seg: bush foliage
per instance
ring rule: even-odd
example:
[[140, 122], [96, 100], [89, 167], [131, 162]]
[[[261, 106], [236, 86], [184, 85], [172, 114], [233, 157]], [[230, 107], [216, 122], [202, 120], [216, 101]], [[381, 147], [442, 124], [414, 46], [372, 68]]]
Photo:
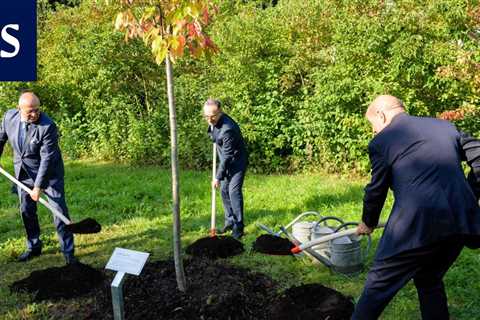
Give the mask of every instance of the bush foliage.
[[[180, 159], [184, 167], [201, 168], [208, 166], [211, 149], [205, 134], [206, 126], [201, 117], [201, 105], [210, 95], [222, 100], [226, 109], [240, 124], [248, 145], [252, 169], [265, 172], [306, 169], [324, 169], [342, 172], [358, 171], [365, 172], [368, 168], [367, 145], [372, 132], [363, 116], [368, 103], [378, 94], [388, 93], [400, 97], [405, 103], [409, 112], [416, 115], [437, 116], [446, 110], [469, 109], [457, 126], [479, 136], [478, 105], [480, 101], [480, 9], [478, 1], [444, 0], [429, 0], [419, 1], [337, 0], [241, 1], [220, 1], [219, 13], [209, 32], [222, 52], [208, 60], [195, 61], [186, 57], [175, 65], [175, 89], [178, 113]], [[0, 109], [15, 106], [19, 88], [29, 87], [39, 93], [44, 107], [61, 127], [63, 151], [71, 158], [87, 157], [131, 162], [165, 164], [169, 162], [168, 112], [163, 68], [155, 65], [150, 54], [143, 44], [133, 41], [125, 43], [120, 33], [114, 31], [113, 22], [117, 8], [97, 1], [83, 1], [75, 6], [62, 6], [57, 2], [54, 9], [42, 11], [38, 42], [39, 82], [26, 84], [0, 83]]]

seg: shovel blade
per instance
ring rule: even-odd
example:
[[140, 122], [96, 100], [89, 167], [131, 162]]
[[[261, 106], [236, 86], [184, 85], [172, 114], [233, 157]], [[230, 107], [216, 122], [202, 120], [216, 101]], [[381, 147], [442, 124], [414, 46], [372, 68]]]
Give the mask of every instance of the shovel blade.
[[101, 231], [101, 225], [95, 220], [91, 218], [87, 218], [79, 222], [70, 224], [65, 226], [65, 230], [75, 234], [90, 234], [97, 233]]

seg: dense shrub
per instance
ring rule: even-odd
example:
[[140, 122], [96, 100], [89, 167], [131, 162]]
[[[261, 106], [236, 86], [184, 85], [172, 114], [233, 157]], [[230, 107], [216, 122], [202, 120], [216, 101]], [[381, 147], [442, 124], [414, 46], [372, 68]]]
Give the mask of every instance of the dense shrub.
[[[478, 1], [445, 0], [359, 1], [318, 0], [252, 1], [221, 1], [219, 13], [209, 31], [222, 52], [210, 60], [181, 59], [175, 66], [175, 85], [178, 114], [180, 160], [185, 167], [206, 168], [211, 158], [211, 151], [205, 132], [206, 127], [201, 117], [201, 105], [208, 96], [218, 97], [224, 102], [225, 108], [240, 124], [248, 144], [252, 169], [266, 172], [312, 168], [325, 169], [345, 172], [353, 170], [364, 172], [369, 168], [366, 147], [371, 136], [371, 130], [363, 116], [368, 103], [378, 94], [391, 93], [403, 99], [409, 112], [418, 115], [436, 116], [446, 110], [465, 108], [469, 110], [463, 120], [455, 123], [463, 130], [480, 135], [480, 123], [477, 119], [480, 88], [479, 70], [480, 12]], [[98, 2], [84, 1], [73, 8], [55, 6], [56, 10], [42, 10], [39, 37], [39, 82], [31, 84], [0, 84], [0, 108], [14, 105], [18, 88], [29, 86], [39, 93], [45, 108], [58, 122], [62, 131], [62, 147], [70, 157], [90, 157], [122, 161], [165, 164], [169, 161], [168, 117], [163, 66], [157, 66], [141, 42], [124, 43], [121, 34], [112, 30], [116, 7]]]

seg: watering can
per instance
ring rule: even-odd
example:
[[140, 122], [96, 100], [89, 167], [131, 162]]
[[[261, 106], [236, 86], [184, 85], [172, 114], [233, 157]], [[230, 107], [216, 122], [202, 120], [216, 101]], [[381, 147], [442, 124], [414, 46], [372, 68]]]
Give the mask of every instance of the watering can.
[[[371, 239], [369, 235], [368, 249], [363, 252], [361, 250], [360, 244], [361, 238], [356, 235], [356, 228], [339, 231], [341, 229], [351, 225], [357, 226], [359, 224], [350, 222], [342, 225], [331, 234], [307, 243], [303, 243], [293, 242], [298, 245], [290, 250], [295, 256], [303, 251], [306, 251], [330, 268], [338, 272], [351, 275], [359, 272], [363, 268], [363, 264], [371, 244]], [[339, 238], [343, 238], [335, 243], [334, 244], [334, 250], [330, 249], [327, 257], [320, 255], [310, 248], [321, 243], [334, 240]], [[381, 228], [385, 226], [384, 222], [378, 224], [375, 228]], [[345, 236], [349, 237], [346, 242]], [[349, 241], [352, 243], [344, 243]], [[330, 247], [332, 247], [332, 243], [330, 243]]]
[[[329, 241], [328, 249], [324, 251], [324, 256], [326, 256], [329, 263], [329, 267], [334, 271], [347, 275], [355, 275], [359, 273], [363, 270], [365, 260], [371, 247], [371, 236], [367, 234], [367, 245], [365, 249], [362, 249], [361, 242], [363, 238], [355, 234], [351, 234], [336, 238]], [[358, 226], [358, 223], [353, 222], [349, 222], [341, 225], [333, 232], [337, 234], [340, 230], [349, 226]]]
[[313, 222], [305, 221], [299, 221], [301, 222], [297, 222], [292, 225], [292, 234], [298, 241], [302, 243], [310, 241], [311, 232], [312, 228]]
[[[312, 241], [334, 233], [335, 228], [327, 223], [328, 220], [334, 220], [342, 225], [344, 224], [343, 220], [333, 216], [328, 216], [321, 219], [312, 226], [311, 231], [311, 239]], [[311, 248], [321, 255], [325, 255], [325, 251], [328, 251], [329, 247], [329, 242], [323, 242]], [[323, 223], [323, 225], [320, 224]]]

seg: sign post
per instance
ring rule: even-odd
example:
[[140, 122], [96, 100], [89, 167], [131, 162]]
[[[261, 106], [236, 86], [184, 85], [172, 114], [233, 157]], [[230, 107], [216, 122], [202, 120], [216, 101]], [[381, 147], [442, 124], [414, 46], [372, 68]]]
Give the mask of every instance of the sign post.
[[117, 273], [111, 285], [112, 302], [114, 315], [114, 320], [124, 320], [124, 310], [123, 287], [124, 282], [126, 278], [126, 274], [130, 274], [138, 276], [141, 272], [149, 256], [149, 253], [120, 248], [115, 248], [115, 249], [105, 268], [110, 270], [117, 271]]

